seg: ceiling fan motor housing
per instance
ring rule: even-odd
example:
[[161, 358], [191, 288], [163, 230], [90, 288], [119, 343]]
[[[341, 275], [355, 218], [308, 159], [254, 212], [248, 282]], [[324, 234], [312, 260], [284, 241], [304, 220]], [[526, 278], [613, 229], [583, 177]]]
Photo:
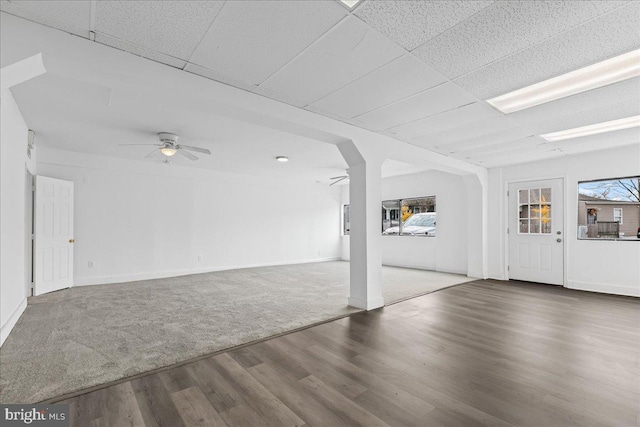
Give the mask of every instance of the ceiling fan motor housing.
[[178, 136], [174, 134], [166, 132], [162, 132], [158, 133], [158, 135], [160, 142], [167, 144], [176, 145], [178, 141]]

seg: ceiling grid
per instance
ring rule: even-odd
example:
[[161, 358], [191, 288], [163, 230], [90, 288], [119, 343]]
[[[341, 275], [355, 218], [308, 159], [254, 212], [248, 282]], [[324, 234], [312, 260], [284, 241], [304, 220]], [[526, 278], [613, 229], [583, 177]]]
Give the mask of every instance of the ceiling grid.
[[[397, 1], [363, 0], [352, 11], [335, 1], [310, 2], [300, 1], [168, 1], [154, 2], [97, 0], [55, 1], [0, 0], [1, 11], [85, 38], [95, 37], [96, 42], [191, 73], [402, 140], [408, 143], [484, 166], [504, 163], [488, 161], [497, 149], [514, 163], [538, 153], [556, 156], [565, 152], [593, 151], [595, 144], [567, 141], [560, 145], [541, 144], [538, 135], [595, 122], [636, 115], [640, 112], [640, 78], [635, 78], [506, 115], [485, 103], [487, 99], [632, 50], [640, 48], [640, 1], [461, 1]], [[635, 140], [632, 131], [616, 135], [616, 145]]]

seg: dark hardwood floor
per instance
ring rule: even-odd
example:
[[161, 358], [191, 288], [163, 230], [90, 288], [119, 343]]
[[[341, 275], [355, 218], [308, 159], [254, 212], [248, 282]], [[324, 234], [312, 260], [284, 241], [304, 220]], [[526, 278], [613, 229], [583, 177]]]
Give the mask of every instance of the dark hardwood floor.
[[474, 426], [640, 426], [640, 300], [576, 291], [551, 286], [513, 282], [478, 281], [447, 289], [370, 312], [352, 316], [121, 383], [63, 401], [71, 405], [72, 426], [118, 426], [135, 425], [158, 426], [285, 426], [302, 425], [325, 426]]

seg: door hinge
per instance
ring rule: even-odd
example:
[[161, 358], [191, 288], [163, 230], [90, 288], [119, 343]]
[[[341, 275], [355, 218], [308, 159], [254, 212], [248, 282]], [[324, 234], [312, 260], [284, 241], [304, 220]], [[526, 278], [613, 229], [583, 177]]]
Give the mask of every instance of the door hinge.
[[510, 271], [510, 266], [507, 266], [507, 271]]
[[508, 198], [510, 194], [508, 190], [507, 192], [507, 196]]
[[508, 227], [507, 229], [507, 234], [511, 233], [510, 232], [510, 230]]
[[31, 234], [31, 240], [35, 240], [35, 234]]

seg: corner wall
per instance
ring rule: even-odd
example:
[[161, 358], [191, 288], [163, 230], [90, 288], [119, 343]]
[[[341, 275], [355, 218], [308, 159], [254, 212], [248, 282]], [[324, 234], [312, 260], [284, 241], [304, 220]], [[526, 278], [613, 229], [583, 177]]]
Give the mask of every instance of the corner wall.
[[[467, 227], [468, 223], [467, 200], [467, 189], [462, 177], [438, 171], [429, 171], [387, 178], [382, 180], [382, 200], [389, 200], [436, 195], [437, 229], [437, 237], [380, 236], [382, 248], [382, 261], [384, 265], [423, 269], [462, 274], [468, 273], [467, 253]], [[342, 259], [349, 260], [349, 236], [342, 236]], [[348, 186], [342, 186], [342, 204], [349, 204]]]
[[39, 174], [75, 182], [75, 228], [74, 285], [110, 283], [247, 267], [321, 261], [340, 258], [339, 231], [340, 190], [324, 184], [232, 174], [147, 161], [129, 160], [53, 150], [41, 150], [38, 159]]
[[27, 159], [28, 128], [12, 95], [7, 88], [0, 96], [0, 132], [0, 272], [0, 345], [4, 342], [27, 305], [28, 286], [26, 271], [26, 229], [25, 222], [26, 200], [26, 167], [35, 174], [35, 163]]
[[489, 170], [489, 191], [489, 273], [491, 278], [506, 279], [506, 191], [508, 182], [563, 177], [565, 188], [565, 286], [574, 289], [625, 295], [640, 296], [640, 241], [594, 241], [577, 239], [578, 203], [578, 181], [612, 178], [638, 175], [640, 171], [640, 143], [632, 145], [554, 159]]

